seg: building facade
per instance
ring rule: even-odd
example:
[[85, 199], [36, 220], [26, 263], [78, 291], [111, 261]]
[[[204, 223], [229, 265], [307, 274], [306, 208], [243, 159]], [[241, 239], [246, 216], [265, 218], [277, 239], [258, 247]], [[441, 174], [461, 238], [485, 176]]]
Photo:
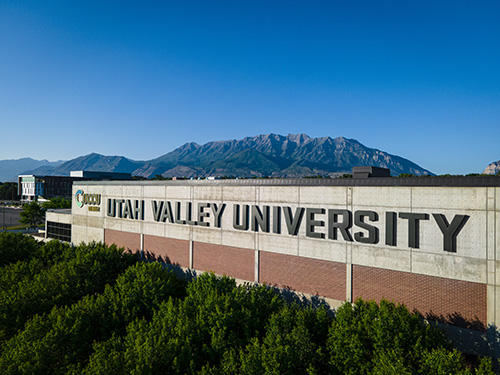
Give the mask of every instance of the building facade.
[[22, 203], [27, 203], [40, 200], [49, 200], [56, 197], [66, 198], [70, 198], [72, 193], [72, 185], [74, 181], [93, 180], [131, 180], [131, 173], [98, 172], [90, 171], [71, 171], [69, 176], [52, 176], [30, 175], [18, 175], [18, 193]]
[[101, 241], [142, 252], [144, 256], [198, 271], [210, 271], [231, 276], [241, 281], [258, 282], [324, 298], [334, 307], [345, 301], [352, 301], [360, 297], [379, 301], [383, 298], [403, 303], [411, 310], [417, 310], [426, 318], [443, 323], [461, 349], [473, 353], [500, 356], [498, 325], [500, 319], [500, 178], [390, 178], [348, 179], [169, 181], [74, 182], [72, 209], [68, 214], [47, 213], [47, 228], [60, 223], [73, 243]]

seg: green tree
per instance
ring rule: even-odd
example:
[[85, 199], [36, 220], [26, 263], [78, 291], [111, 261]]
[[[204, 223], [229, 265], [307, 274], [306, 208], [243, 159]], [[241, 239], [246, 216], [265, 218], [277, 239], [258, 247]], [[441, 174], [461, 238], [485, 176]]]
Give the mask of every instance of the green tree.
[[170, 178], [163, 177], [162, 175], [158, 174], [157, 174], [152, 178], [150, 179], [153, 180], [169, 180]]
[[[238, 372], [242, 374], [317, 374], [328, 373], [327, 362], [324, 349], [326, 344], [327, 334], [331, 320], [324, 309], [317, 309], [303, 308], [294, 304], [284, 306], [281, 310], [271, 315], [266, 330], [266, 334], [261, 343], [255, 338], [244, 350], [240, 351], [241, 364]], [[230, 369], [230, 365], [224, 364], [223, 369]], [[233, 373], [233, 367], [227, 374]]]
[[28, 224], [34, 228], [40, 224], [44, 223], [45, 217], [45, 210], [38, 202], [34, 201], [30, 203], [23, 205], [23, 210], [20, 214], [20, 222], [24, 224]]
[[[478, 375], [495, 375], [496, 373], [494, 369], [493, 363], [491, 358], [487, 357], [480, 357], [478, 362], [479, 362], [476, 368], [475, 374]], [[498, 361], [496, 365], [500, 364]]]
[[2, 232], [0, 235], [0, 267], [23, 260], [30, 259], [39, 250], [40, 244], [36, 240], [31, 237], [22, 235], [21, 233], [16, 233]]
[[439, 348], [423, 353], [423, 362], [421, 370], [419, 373], [423, 375], [446, 375], [450, 374], [463, 375], [469, 375], [471, 374], [470, 370], [466, 367], [464, 358], [462, 354], [455, 350], [447, 350], [443, 348]]
[[296, 304], [287, 304], [273, 288], [251, 284], [237, 285], [234, 279], [205, 273], [188, 283], [158, 263], [138, 262], [138, 258], [114, 246], [108, 247], [97, 243], [75, 247], [56, 241], [42, 244], [27, 236], [0, 233], [0, 374], [160, 374], [310, 374], [449, 375], [492, 375], [496, 373], [490, 358], [480, 358], [474, 367], [467, 364], [462, 353], [451, 349], [443, 334], [416, 314], [411, 314], [404, 306], [383, 300], [379, 304], [360, 300], [342, 305], [332, 317], [326, 309], [304, 308]]
[[55, 306], [65, 306], [76, 302], [86, 295], [102, 292], [107, 284], [112, 282], [131, 265], [137, 261], [136, 256], [124, 253], [114, 245], [108, 247], [101, 244], [93, 244], [85, 246], [80, 246], [76, 249], [65, 244], [64, 246], [74, 254], [71, 259], [57, 263], [52, 266], [37, 273], [27, 270], [21, 270], [25, 275], [34, 274], [31, 279], [24, 278], [22, 286], [17, 283], [17, 288], [0, 293], [0, 340], [5, 340], [16, 334], [18, 330], [22, 329], [25, 323], [36, 314], [48, 313]]
[[221, 366], [221, 361], [232, 351], [237, 358], [239, 351], [249, 344], [252, 339], [261, 340], [265, 334], [265, 328], [271, 315], [282, 307], [284, 303], [272, 289], [263, 286], [243, 285], [237, 286], [234, 279], [205, 273], [187, 285], [187, 296], [181, 300], [170, 299], [161, 305], [151, 320], [136, 320], [127, 327], [127, 335], [122, 338], [115, 337], [105, 343], [100, 344], [90, 359], [89, 364], [80, 374], [122, 374], [126, 373], [147, 374], [210, 374], [233, 373], [227, 367], [238, 368], [238, 363], [226, 359]]
[[[391, 362], [394, 366], [394, 372], [405, 372], [416, 373], [425, 353], [441, 347], [448, 354], [448, 344], [443, 333], [432, 326], [423, 322], [417, 314], [410, 314], [405, 306], [382, 300], [380, 305], [372, 301], [357, 300], [354, 304], [346, 303], [338, 309], [335, 320], [330, 328], [327, 346], [330, 354], [330, 362], [333, 373], [346, 374], [371, 374], [373, 370], [378, 368], [378, 373], [388, 368], [387, 364]], [[390, 358], [398, 358], [398, 363], [393, 362]], [[456, 360], [453, 356], [450, 360]]]
[[[153, 313], [163, 301], [183, 296], [185, 292], [185, 282], [172, 273], [166, 272], [159, 263], [138, 263], [130, 267], [116, 279], [115, 283], [107, 285], [103, 293], [91, 293], [72, 305], [55, 307], [50, 312], [43, 315], [36, 315], [26, 323], [25, 329], [5, 343], [0, 358], [0, 373], [7, 374], [29, 373], [34, 374], [64, 374], [69, 373], [82, 374], [81, 368], [87, 363], [89, 357], [98, 343], [125, 334], [125, 329], [132, 321], [143, 319], [151, 319]], [[108, 276], [105, 271], [103, 276]]]
[[45, 209], [60, 209], [71, 208], [71, 200], [66, 199], [61, 197], [55, 197], [46, 202], [43, 203], [42, 206]]
[[0, 200], [16, 200], [19, 198], [17, 194], [17, 183], [11, 182], [6, 182], [4, 183], [0, 183]]

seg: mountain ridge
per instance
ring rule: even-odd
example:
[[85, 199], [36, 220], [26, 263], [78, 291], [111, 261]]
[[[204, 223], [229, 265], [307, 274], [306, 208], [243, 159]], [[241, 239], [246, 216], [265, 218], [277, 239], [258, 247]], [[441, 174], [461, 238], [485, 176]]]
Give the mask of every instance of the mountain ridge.
[[289, 134], [285, 136], [272, 133], [238, 139], [213, 141], [200, 145], [194, 142], [188, 142], [169, 152], [151, 160], [139, 161], [120, 156], [109, 156], [93, 153], [75, 158], [55, 166], [43, 166], [43, 171], [50, 175], [69, 175], [71, 170], [88, 170], [112, 172], [126, 172], [136, 176], [150, 178], [160, 175], [164, 177], [205, 177], [212, 176], [297, 178], [315, 175], [332, 177], [351, 172], [354, 166], [372, 166], [389, 168], [392, 174], [410, 173], [416, 175], [432, 175], [432, 173], [409, 160], [377, 149], [365, 146], [356, 140], [343, 137], [325, 137], [313, 138], [305, 134]]
[[11, 181], [16, 181], [19, 174], [40, 168], [47, 167], [50, 169], [63, 163], [63, 161], [56, 161], [52, 162], [45, 159], [41, 160], [38, 160], [27, 157], [23, 158], [17, 159], [10, 159], [0, 160], [0, 181], [4, 182]]
[[[261, 171], [258, 176], [283, 177], [304, 177], [307, 173], [331, 176], [341, 173], [350, 173], [353, 166], [372, 165], [391, 169], [392, 174], [409, 173], [417, 175], [432, 174], [431, 172], [404, 158], [375, 149], [366, 147], [356, 140], [342, 137], [333, 138], [329, 137], [312, 138], [305, 134], [289, 134], [285, 136], [271, 133], [266, 135], [260, 135], [253, 137], [246, 137], [240, 140], [214, 141], [199, 145], [193, 142], [187, 143], [176, 149], [151, 161], [154, 164], [161, 165], [169, 170], [177, 165], [203, 167], [203, 175], [207, 175], [210, 168], [206, 165], [226, 158], [236, 154], [242, 150], [250, 148], [275, 161], [281, 160], [281, 171]], [[316, 165], [322, 164], [321, 168], [301, 168], [301, 172], [293, 169], [293, 164], [299, 161], [306, 161]], [[165, 173], [163, 177], [171, 177], [171, 173]], [[283, 161], [288, 161], [288, 165], [283, 165]], [[236, 175], [229, 171], [225, 171], [230, 175]]]

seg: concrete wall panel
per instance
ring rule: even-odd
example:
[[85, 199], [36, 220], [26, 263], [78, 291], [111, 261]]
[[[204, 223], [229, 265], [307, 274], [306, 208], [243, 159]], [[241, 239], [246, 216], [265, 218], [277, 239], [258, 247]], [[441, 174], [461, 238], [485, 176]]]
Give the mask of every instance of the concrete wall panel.
[[148, 235], [165, 237], [165, 223], [147, 222], [143, 224], [143, 233]]
[[299, 239], [295, 236], [282, 237], [278, 235], [268, 234], [263, 234], [261, 233], [257, 235], [258, 250], [267, 251], [279, 253], [283, 254], [298, 255]]
[[82, 243], [87, 243], [87, 227], [85, 226], [80, 226], [72, 225], [71, 232], [71, 239], [73, 244], [78, 245]]
[[346, 201], [347, 191], [347, 187], [300, 187], [299, 205], [304, 206], [340, 205], [341, 207]]
[[291, 187], [269, 186], [263, 186], [259, 188], [259, 202], [268, 203], [275, 205], [285, 205], [295, 203], [299, 200], [299, 187]]
[[255, 249], [256, 234], [254, 232], [242, 231], [236, 232], [222, 231], [222, 245], [226, 246], [235, 247], [239, 247], [249, 249]]
[[325, 242], [325, 240], [319, 239], [312, 239], [307, 237], [305, 238], [300, 238], [299, 243], [299, 251], [297, 255], [305, 257], [338, 262], [346, 262], [346, 244], [342, 242], [331, 241]]
[[190, 239], [190, 226], [187, 225], [165, 224], [165, 236], [167, 237], [179, 239]]
[[[119, 198], [123, 197], [123, 186], [119, 185], [104, 185], [103, 188], [102, 194], [109, 198]], [[96, 191], [95, 190], [93, 186], [92, 192]]]
[[391, 193], [387, 194], [387, 187], [370, 187], [356, 186], [352, 188], [352, 199], [360, 209], [364, 209], [372, 207], [375, 205], [381, 208], [381, 211], [399, 211], [408, 209], [412, 206], [411, 193], [411, 189], [404, 187], [395, 187], [391, 188]]
[[404, 250], [389, 248], [375, 248], [371, 246], [365, 246], [357, 244], [352, 244], [352, 263], [354, 264], [375, 267], [386, 268], [392, 270], [404, 271], [409, 272], [411, 269], [411, 252], [408, 250]]
[[497, 211], [495, 217], [495, 255], [495, 260], [500, 260], [500, 211]]
[[122, 231], [127, 232], [140, 233], [142, 224], [141, 221], [133, 220], [122, 220]]
[[[445, 215], [448, 223], [451, 223], [456, 214], [469, 216], [465, 225], [460, 231], [456, 237], [457, 247], [457, 255], [463, 256], [483, 258], [486, 253], [486, 240], [484, 230], [486, 223], [486, 217], [483, 212], [473, 211], [454, 211], [446, 209], [434, 209], [433, 213]], [[444, 253], [444, 237], [434, 217], [430, 215], [429, 220], [422, 221], [420, 233], [422, 246], [420, 248], [421, 251], [432, 252], [438, 254]]]
[[477, 259], [450, 255], [434, 254], [430, 254], [414, 251], [412, 253], [412, 272], [421, 274], [441, 277], [480, 283], [487, 283], [487, 271], [485, 259]]
[[197, 188], [193, 192], [193, 196], [194, 200], [198, 201], [207, 202], [213, 202], [217, 203], [223, 200], [223, 186], [202, 186]]
[[87, 227], [86, 236], [86, 238], [84, 242], [89, 243], [96, 241], [94, 242], [104, 242], [104, 228], [94, 227]]
[[414, 210], [418, 208], [424, 210], [449, 209], [457, 211], [468, 210], [484, 210], [485, 204], [486, 188], [479, 187], [475, 188], [471, 187], [467, 188], [457, 187], [412, 187], [412, 206]]
[[154, 200], [158, 202], [163, 201], [164, 201], [164, 198], [160, 199], [156, 198], [146, 198], [144, 201], [145, 210], [144, 215], [144, 222], [147, 223], [151, 223], [155, 222], [153, 212], [153, 204], [152, 200]]
[[128, 199], [141, 199], [143, 196], [143, 187], [141, 186], [135, 186], [125, 185], [123, 188], [122, 194], [123, 198]]
[[73, 215], [73, 225], [77, 226], [81, 226], [86, 227], [87, 225], [87, 217], [83, 215]]
[[166, 186], [158, 185], [145, 185], [143, 188], [143, 196], [145, 199], [166, 200]]
[[196, 226], [192, 226], [192, 240], [198, 242], [210, 243], [215, 244], [221, 244], [221, 239], [222, 235], [221, 233], [221, 229], [215, 228], [207, 228]]
[[123, 220], [119, 218], [105, 217], [104, 222], [105, 228], [108, 229], [116, 230], [121, 231], [122, 229], [122, 222]]
[[192, 198], [191, 194], [192, 188], [189, 186], [172, 186], [168, 185], [166, 189], [167, 200], [189, 200]]
[[61, 213], [48, 211], [47, 213], [46, 211], [46, 220], [60, 223], [71, 224], [72, 222], [72, 215], [68, 214], [63, 214]]
[[224, 187], [223, 194], [223, 198], [225, 202], [234, 202], [238, 203], [243, 204], [242, 202], [249, 202], [249, 204], [256, 204], [256, 187], [240, 186], [237, 190], [233, 187]]
[[88, 217], [87, 220], [87, 226], [90, 227], [99, 228], [103, 228], [104, 226], [104, 219], [101, 217]]

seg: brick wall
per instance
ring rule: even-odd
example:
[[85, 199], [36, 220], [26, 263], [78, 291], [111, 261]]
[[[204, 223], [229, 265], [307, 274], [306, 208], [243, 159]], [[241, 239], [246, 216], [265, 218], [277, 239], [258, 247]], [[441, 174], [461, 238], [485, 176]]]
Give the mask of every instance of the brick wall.
[[177, 239], [148, 235], [144, 235], [144, 256], [148, 259], [152, 259], [167, 263], [174, 264], [184, 267], [189, 267], [189, 241]]
[[254, 281], [255, 259], [254, 250], [197, 242], [193, 242], [193, 268], [197, 270], [208, 271], [212, 271], [217, 274], [230, 276], [236, 278], [250, 281]]
[[345, 300], [346, 294], [346, 264], [321, 260], [268, 252], [260, 252], [259, 273], [260, 282], [311, 294], [318, 295], [339, 300]]
[[374, 300], [378, 302], [383, 298], [403, 303], [411, 310], [417, 309], [425, 317], [458, 326], [484, 331], [487, 323], [487, 302], [486, 285], [482, 284], [443, 278], [409, 273], [384, 269], [353, 265], [353, 299], [360, 297], [366, 300]]
[[[383, 298], [406, 304], [410, 311], [417, 310], [427, 318], [458, 326], [484, 331], [487, 324], [487, 286], [483, 284], [364, 266], [352, 265], [352, 294], [353, 300], [360, 297], [366, 300], [374, 300], [378, 302]], [[269, 252], [259, 251], [259, 282], [297, 291], [344, 301], [346, 297], [346, 264]], [[243, 280], [254, 281], [255, 275], [255, 250], [197, 242], [193, 242], [193, 268], [202, 271], [212, 271], [217, 274], [226, 275]], [[189, 241], [144, 235], [144, 253], [147, 257], [189, 268]], [[106, 243], [120, 246], [133, 251], [140, 250], [140, 234], [106, 229], [104, 233]]]
[[141, 249], [140, 242], [140, 234], [120, 231], [108, 229], [104, 229], [104, 240], [108, 245], [115, 244], [119, 247], [123, 247], [127, 250], [135, 251], [139, 251]]

